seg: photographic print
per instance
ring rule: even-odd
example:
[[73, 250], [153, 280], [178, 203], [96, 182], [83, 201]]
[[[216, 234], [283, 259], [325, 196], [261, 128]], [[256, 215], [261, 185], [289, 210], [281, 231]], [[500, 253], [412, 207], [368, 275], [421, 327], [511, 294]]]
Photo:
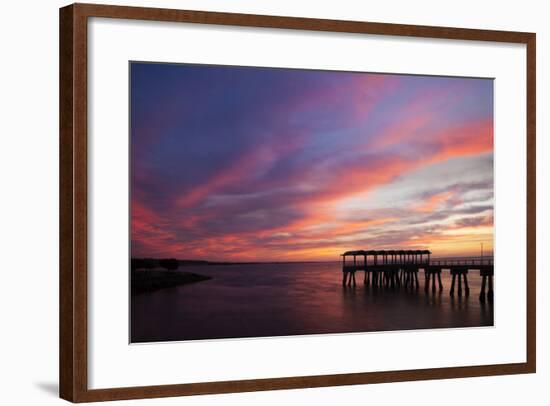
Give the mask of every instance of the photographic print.
[[137, 62], [130, 62], [130, 339], [132, 343], [350, 333], [444, 328], [485, 327], [493, 325], [494, 276], [493, 267], [494, 214], [493, 119], [493, 79], [279, 68]]

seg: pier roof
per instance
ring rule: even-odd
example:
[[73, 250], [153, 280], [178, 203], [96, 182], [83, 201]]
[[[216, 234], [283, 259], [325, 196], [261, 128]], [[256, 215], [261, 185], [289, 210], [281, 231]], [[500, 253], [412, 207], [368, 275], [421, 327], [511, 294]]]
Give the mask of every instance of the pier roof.
[[347, 251], [340, 255], [345, 256], [350, 256], [379, 255], [383, 255], [387, 254], [392, 255], [403, 255], [414, 254], [418, 255], [431, 254], [431, 251], [427, 250], [353, 250], [351, 251]]

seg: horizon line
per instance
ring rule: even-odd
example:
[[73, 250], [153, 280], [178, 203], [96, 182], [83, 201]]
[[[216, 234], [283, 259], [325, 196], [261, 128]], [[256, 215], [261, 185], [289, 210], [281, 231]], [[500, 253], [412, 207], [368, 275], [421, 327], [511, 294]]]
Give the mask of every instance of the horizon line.
[[[160, 260], [173, 259], [177, 261], [200, 262], [214, 264], [280, 264], [303, 263], [326, 263], [341, 262], [340, 258], [332, 260], [300, 260], [288, 261], [266, 260], [244, 260], [240, 261], [203, 259], [195, 259], [183, 258], [185, 259], [170, 257], [130, 257], [130, 260], [134, 259], [151, 260]], [[486, 258], [495, 257], [493, 252], [486, 255], [473, 255], [451, 256], [431, 256], [431, 259], [454, 259], [477, 258]]]

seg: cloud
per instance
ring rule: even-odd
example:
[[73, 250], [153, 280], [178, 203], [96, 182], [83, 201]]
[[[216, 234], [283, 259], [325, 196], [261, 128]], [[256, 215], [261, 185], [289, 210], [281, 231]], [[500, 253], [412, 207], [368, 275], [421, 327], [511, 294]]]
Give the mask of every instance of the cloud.
[[[132, 110], [132, 254], [140, 256], [168, 255], [183, 258], [225, 259], [316, 259], [331, 258], [347, 247], [389, 246], [393, 244], [407, 246], [437, 243], [441, 246], [476, 235], [476, 228], [488, 238], [479, 216], [492, 216], [492, 164], [475, 167], [484, 175], [474, 182], [449, 182], [446, 177], [457, 161], [478, 157], [481, 163], [493, 149], [493, 124], [488, 103], [480, 104], [493, 91], [486, 81], [476, 80], [345, 73], [258, 69], [246, 68], [202, 70], [195, 67], [187, 70], [161, 69], [152, 81], [143, 70], [143, 82], [133, 83]], [[377, 200], [375, 192], [396, 186], [390, 201]], [[452, 237], [444, 233], [461, 228], [469, 233]], [[440, 172], [421, 176], [422, 168], [437, 168]]]

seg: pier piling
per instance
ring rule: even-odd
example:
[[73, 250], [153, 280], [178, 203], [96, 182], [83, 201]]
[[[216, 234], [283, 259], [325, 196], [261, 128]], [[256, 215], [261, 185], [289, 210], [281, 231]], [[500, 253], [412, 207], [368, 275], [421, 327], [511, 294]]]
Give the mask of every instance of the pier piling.
[[452, 274], [452, 279], [450, 291], [450, 296], [453, 296], [454, 294], [455, 282], [456, 278], [456, 274]]
[[462, 274], [464, 280], [465, 294], [467, 296], [469, 296], [470, 291], [468, 282], [467, 273], [468, 273], [467, 271]]
[[486, 294], [485, 293], [487, 276], [483, 274], [482, 278], [481, 291], [480, 289], [479, 299], [481, 302], [485, 302], [486, 298]]

